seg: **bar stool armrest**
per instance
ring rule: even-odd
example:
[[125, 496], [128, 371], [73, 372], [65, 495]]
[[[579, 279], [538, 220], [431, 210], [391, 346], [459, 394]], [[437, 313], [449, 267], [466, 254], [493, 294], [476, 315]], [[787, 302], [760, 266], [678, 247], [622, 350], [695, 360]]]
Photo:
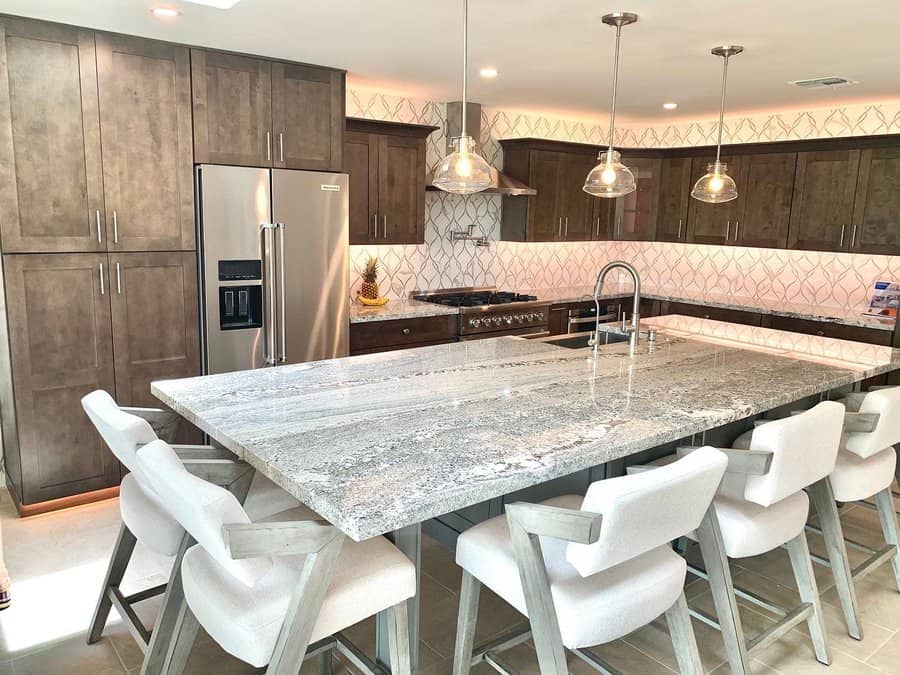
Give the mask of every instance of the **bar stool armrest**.
[[530, 534], [554, 538], [581, 544], [593, 544], [599, 539], [602, 515], [585, 511], [563, 508], [540, 504], [518, 502], [505, 507], [508, 519]]
[[[773, 453], [769, 451], [728, 448], [715, 448], [727, 456], [728, 462], [726, 473], [736, 473], [746, 475], [764, 475], [768, 473], [773, 459]], [[681, 446], [676, 449], [678, 456], [682, 457], [698, 449], [703, 446]]]
[[[250, 464], [233, 459], [213, 459], [202, 458], [198, 459], [187, 459], [183, 461], [186, 470], [192, 474], [214, 484], [233, 491], [235, 484], [244, 484], [248, 490], [255, 470]], [[241, 498], [246, 495], [244, 491]]]
[[235, 455], [226, 449], [208, 445], [171, 445], [173, 449], [182, 461], [191, 460], [214, 459], [228, 460], [237, 461]]
[[156, 408], [142, 407], [121, 407], [120, 409], [125, 412], [145, 419], [149, 424], [158, 437], [170, 443], [174, 441], [175, 435], [179, 427], [182, 418], [178, 414], [173, 411]]
[[847, 412], [858, 412], [867, 394], [863, 392], [850, 392], [837, 401], [845, 406]]
[[[843, 431], [845, 433], [857, 432], [868, 433], [875, 430], [880, 419], [880, 413], [867, 413], [851, 412], [849, 411], [845, 413]], [[798, 415], [807, 411], [792, 411], [791, 415]]]
[[223, 526], [223, 533], [226, 547], [234, 560], [255, 557], [270, 556], [309, 555], [317, 553], [334, 541], [345, 536], [336, 528], [323, 520], [312, 520], [250, 524], [231, 524]]

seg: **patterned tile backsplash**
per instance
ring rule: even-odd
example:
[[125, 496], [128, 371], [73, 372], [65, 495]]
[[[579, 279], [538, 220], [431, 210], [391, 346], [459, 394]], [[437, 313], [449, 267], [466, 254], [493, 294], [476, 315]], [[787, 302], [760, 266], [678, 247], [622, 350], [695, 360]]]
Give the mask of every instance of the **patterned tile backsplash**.
[[[900, 257], [646, 242], [593, 242], [528, 244], [499, 241], [501, 197], [497, 195], [459, 196], [430, 191], [426, 197], [425, 245], [351, 246], [351, 294], [354, 298], [360, 283], [359, 274], [370, 254], [382, 259], [381, 294], [398, 299], [417, 289], [494, 285], [511, 290], [591, 285], [600, 267], [611, 259], [625, 259], [636, 265], [650, 286], [684, 296], [719, 294], [770, 301], [802, 302], [851, 311], [866, 306], [871, 285], [876, 279], [900, 279]], [[894, 133], [900, 133], [900, 102], [726, 119], [725, 142], [751, 142]], [[538, 137], [598, 144], [605, 142], [605, 128], [589, 122], [487, 109], [482, 110], [481, 152], [492, 165], [503, 166], [499, 138]], [[444, 104], [350, 89], [347, 98], [347, 116], [445, 126]], [[714, 144], [716, 120], [645, 128], [628, 125], [617, 130], [617, 143], [630, 147], [669, 147]], [[471, 242], [451, 242], [450, 231], [467, 229], [469, 225], [492, 241], [490, 248], [477, 247]], [[432, 168], [444, 153], [445, 135], [439, 130], [428, 139], [427, 164]]]

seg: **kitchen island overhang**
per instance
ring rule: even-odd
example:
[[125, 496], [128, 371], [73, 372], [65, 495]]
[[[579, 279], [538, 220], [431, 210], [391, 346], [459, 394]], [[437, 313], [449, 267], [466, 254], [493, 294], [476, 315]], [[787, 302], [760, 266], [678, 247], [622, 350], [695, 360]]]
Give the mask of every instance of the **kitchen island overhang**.
[[606, 346], [594, 357], [589, 350], [574, 350], [508, 337], [155, 383], [151, 387], [159, 399], [317, 512], [353, 539], [359, 540], [394, 531], [510, 493], [568, 475], [849, 385], [900, 368], [900, 350], [835, 340], [683, 317], [659, 317], [646, 322], [660, 329], [660, 339], [629, 357], [627, 344]]

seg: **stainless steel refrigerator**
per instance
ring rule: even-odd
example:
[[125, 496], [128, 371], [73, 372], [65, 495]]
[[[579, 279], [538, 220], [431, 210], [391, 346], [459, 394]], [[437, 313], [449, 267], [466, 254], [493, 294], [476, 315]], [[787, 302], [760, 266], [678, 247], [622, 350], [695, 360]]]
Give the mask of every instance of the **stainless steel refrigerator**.
[[196, 172], [199, 219], [198, 255], [201, 274], [201, 323], [203, 372], [210, 374], [347, 356], [349, 339], [348, 252], [348, 176], [344, 174], [207, 165], [199, 165]]

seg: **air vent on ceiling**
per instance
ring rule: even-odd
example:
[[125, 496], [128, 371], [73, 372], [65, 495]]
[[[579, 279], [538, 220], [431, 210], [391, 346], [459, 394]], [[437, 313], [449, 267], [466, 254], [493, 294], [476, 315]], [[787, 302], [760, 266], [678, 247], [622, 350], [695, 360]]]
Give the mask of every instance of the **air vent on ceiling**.
[[837, 87], [848, 86], [859, 83], [846, 78], [838, 76], [829, 76], [823, 77], [793, 81], [788, 83], [803, 88], [812, 89], [810, 88]]

